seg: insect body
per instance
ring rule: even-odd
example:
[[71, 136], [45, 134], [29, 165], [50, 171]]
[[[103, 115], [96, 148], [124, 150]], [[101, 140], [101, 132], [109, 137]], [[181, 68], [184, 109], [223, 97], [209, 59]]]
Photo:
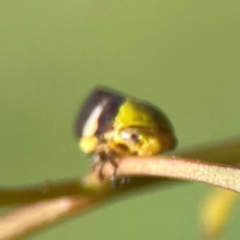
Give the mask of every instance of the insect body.
[[115, 168], [118, 167], [114, 159], [130, 156], [148, 156], [157, 155], [165, 151], [173, 149], [176, 145], [176, 140], [173, 128], [166, 115], [159, 109], [147, 102], [134, 99], [114, 91], [107, 88], [96, 88], [89, 96], [79, 114], [76, 124], [76, 134], [79, 140], [79, 145], [83, 152], [94, 155], [96, 163], [101, 162], [111, 161]]

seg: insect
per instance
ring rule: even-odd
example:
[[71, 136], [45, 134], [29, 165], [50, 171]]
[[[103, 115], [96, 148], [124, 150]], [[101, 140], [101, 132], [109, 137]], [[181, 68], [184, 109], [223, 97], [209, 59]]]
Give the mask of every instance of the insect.
[[[129, 156], [153, 156], [172, 149], [176, 146], [177, 142], [172, 125], [166, 115], [159, 109], [151, 104], [120, 93], [114, 90], [104, 87], [96, 87], [90, 94], [82, 108], [77, 118], [75, 129], [77, 138], [79, 139], [79, 145], [83, 152], [94, 156], [94, 165], [99, 163], [103, 166], [106, 162], [110, 161], [114, 167], [115, 171], [112, 178], [115, 177], [117, 166], [116, 158], [121, 158]], [[103, 178], [101, 171], [99, 174], [100, 178]]]

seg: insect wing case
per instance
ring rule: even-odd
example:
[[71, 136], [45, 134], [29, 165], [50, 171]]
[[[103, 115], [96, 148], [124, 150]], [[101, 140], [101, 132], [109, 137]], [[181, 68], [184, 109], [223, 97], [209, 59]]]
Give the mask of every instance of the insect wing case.
[[93, 153], [99, 145], [99, 139], [108, 131], [123, 125], [126, 128], [136, 127], [140, 130], [144, 128], [149, 130], [154, 129], [159, 133], [158, 141], [160, 141], [162, 146], [161, 152], [164, 151], [173, 149], [177, 143], [172, 125], [170, 121], [162, 111], [150, 103], [144, 101], [140, 101], [130, 97], [126, 97], [122, 94], [111, 89], [99, 87], [95, 89], [90, 95], [83, 106], [83, 107], [78, 116], [76, 124], [76, 136], [80, 141], [79, 143], [82, 150], [86, 153]]
[[84, 137], [90, 137], [94, 135], [99, 136], [104, 133], [108, 130], [113, 127], [113, 123], [116, 116], [121, 105], [125, 100], [123, 96], [111, 90], [96, 88], [90, 95], [84, 104], [82, 109], [79, 114], [77, 118], [75, 130], [77, 139]]

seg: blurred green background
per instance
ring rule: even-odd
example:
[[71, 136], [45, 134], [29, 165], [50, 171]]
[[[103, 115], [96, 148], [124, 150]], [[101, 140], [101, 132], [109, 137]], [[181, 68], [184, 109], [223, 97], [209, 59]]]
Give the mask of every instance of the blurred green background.
[[[240, 113], [239, 109], [240, 93], [240, 5], [240, 1], [198, 0], [192, 1], [182, 0], [164, 1], [104, 0], [34, 1], [0, 0], [0, 7], [0, 182], [1, 186], [13, 186], [41, 182], [52, 179], [61, 179], [80, 175], [89, 169], [91, 161], [79, 151], [76, 140], [73, 135], [72, 126], [81, 103], [94, 86], [100, 84], [109, 86], [139, 98], [146, 99], [161, 107], [171, 118], [176, 130], [179, 141], [179, 148], [240, 134]], [[211, 188], [202, 184], [183, 184], [163, 189], [153, 188], [117, 201], [107, 203], [82, 216], [77, 217], [56, 226], [30, 238], [35, 240], [54, 239], [153, 239], [199, 239], [197, 224], [199, 205], [203, 197]], [[236, 208], [228, 229], [222, 239], [236, 239], [240, 234], [239, 229], [240, 211]]]

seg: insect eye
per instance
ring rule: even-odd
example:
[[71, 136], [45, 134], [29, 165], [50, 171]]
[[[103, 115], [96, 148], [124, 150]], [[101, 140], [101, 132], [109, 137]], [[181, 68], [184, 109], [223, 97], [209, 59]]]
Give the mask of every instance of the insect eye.
[[138, 142], [139, 138], [138, 132], [137, 134], [136, 132], [131, 134], [130, 135], [131, 140], [135, 143]]
[[129, 142], [132, 144], [134, 144], [138, 142], [139, 140], [139, 134], [136, 130], [130, 129], [125, 129], [125, 130], [121, 132], [121, 136], [124, 141]]

